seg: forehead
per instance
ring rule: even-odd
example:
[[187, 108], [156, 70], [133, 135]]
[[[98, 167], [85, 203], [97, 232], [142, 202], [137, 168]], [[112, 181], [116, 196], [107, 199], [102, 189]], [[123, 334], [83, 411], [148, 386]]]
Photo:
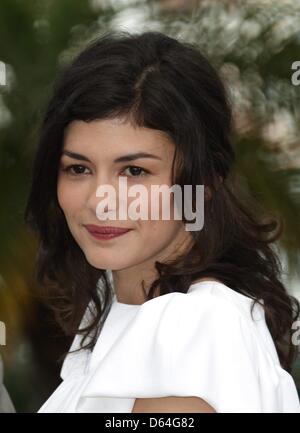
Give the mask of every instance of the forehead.
[[102, 156], [107, 155], [113, 158], [130, 151], [146, 151], [154, 153], [167, 160], [174, 151], [174, 144], [164, 131], [135, 126], [118, 118], [112, 119], [100, 119], [87, 122], [79, 120], [75, 120], [68, 125], [64, 132], [64, 139], [63, 148], [75, 151], [87, 151], [96, 154], [100, 152]]

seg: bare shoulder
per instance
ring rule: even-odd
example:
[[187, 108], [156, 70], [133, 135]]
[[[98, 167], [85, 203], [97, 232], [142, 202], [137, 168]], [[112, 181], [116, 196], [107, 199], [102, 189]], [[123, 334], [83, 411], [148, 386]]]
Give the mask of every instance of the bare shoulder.
[[136, 398], [132, 411], [132, 413], [143, 413], [147, 412], [154, 413], [186, 412], [205, 413], [216, 413], [216, 410], [204, 400], [198, 397], [171, 397], [151, 398]]

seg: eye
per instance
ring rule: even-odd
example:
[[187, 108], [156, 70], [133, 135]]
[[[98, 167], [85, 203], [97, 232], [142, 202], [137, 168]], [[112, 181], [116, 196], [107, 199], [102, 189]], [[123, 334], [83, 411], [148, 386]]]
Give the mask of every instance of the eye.
[[82, 165], [76, 164], [72, 164], [62, 169], [62, 171], [67, 173], [68, 174], [75, 176], [79, 176], [83, 174], [87, 174], [89, 173], [84, 173], [84, 170], [89, 168]]
[[[124, 171], [128, 170], [132, 171], [131, 172], [130, 176], [133, 177], [145, 176], [146, 175], [150, 172], [140, 167], [136, 166], [127, 166]], [[143, 174], [140, 173], [143, 172]]]

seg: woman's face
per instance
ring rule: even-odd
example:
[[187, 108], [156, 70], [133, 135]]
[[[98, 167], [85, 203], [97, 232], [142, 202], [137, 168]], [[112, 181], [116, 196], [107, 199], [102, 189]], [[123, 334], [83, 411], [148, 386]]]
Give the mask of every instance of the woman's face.
[[[88, 262], [93, 266], [99, 269], [121, 270], [147, 264], [153, 266], [155, 260], [162, 260], [180, 251], [180, 247], [190, 238], [181, 220], [174, 219], [173, 208], [173, 195], [170, 196], [171, 220], [162, 220], [160, 211], [158, 220], [151, 219], [151, 206], [156, 208], [162, 204], [151, 201], [151, 185], [172, 185], [171, 168], [175, 148], [173, 144], [163, 132], [146, 128], [135, 127], [118, 119], [112, 120], [95, 120], [88, 123], [83, 121], [75, 120], [66, 127], [58, 177], [57, 192], [59, 204], [64, 213], [70, 232], [82, 250]], [[133, 220], [128, 215], [126, 220], [117, 219], [113, 220], [102, 220], [98, 219], [97, 207], [102, 199], [96, 195], [97, 188], [102, 185], [112, 185], [116, 192], [116, 203], [104, 211], [118, 211], [119, 201], [119, 177], [127, 177], [127, 188], [139, 184], [147, 189], [148, 219]], [[85, 226], [89, 224], [110, 227], [118, 227], [132, 230], [124, 234], [108, 240], [99, 240], [92, 236]], [[153, 155], [149, 157], [139, 157], [125, 160], [126, 156], [141, 152]], [[139, 196], [138, 194], [132, 197], [127, 197], [127, 209]], [[80, 155], [76, 158], [63, 152], [70, 152]], [[115, 161], [123, 157], [123, 161]], [[123, 195], [120, 199], [124, 204]]]

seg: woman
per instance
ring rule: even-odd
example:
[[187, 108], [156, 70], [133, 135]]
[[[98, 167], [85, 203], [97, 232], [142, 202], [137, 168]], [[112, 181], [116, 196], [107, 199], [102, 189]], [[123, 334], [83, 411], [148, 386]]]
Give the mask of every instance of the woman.
[[[32, 185], [25, 215], [27, 223], [37, 232], [40, 241], [37, 259], [37, 278], [46, 287], [58, 321], [67, 335], [74, 336], [73, 344], [64, 361], [61, 373], [63, 381], [38, 412], [300, 412], [300, 405], [295, 385], [290, 373], [297, 351], [291, 340], [292, 324], [299, 314], [299, 302], [288, 294], [280, 279], [280, 262], [270, 244], [280, 237], [281, 227], [274, 219], [267, 221], [258, 206], [244, 204], [237, 197], [237, 186], [230, 176], [234, 167], [234, 152], [231, 142], [231, 111], [223, 84], [215, 70], [195, 46], [177, 40], [158, 32], [148, 32], [138, 35], [108, 33], [91, 43], [63, 72], [57, 80], [44, 119], [33, 170]], [[200, 228], [187, 230], [189, 217], [162, 219], [161, 206], [182, 210], [172, 195], [165, 206], [149, 198], [153, 185], [204, 186], [204, 224]], [[133, 191], [139, 186], [144, 194], [139, 206], [148, 205], [145, 218], [133, 218], [134, 199], [120, 192], [120, 178]], [[110, 186], [117, 194], [100, 206], [101, 186]], [[121, 208], [131, 215], [126, 218], [114, 217]], [[198, 197], [193, 191], [192, 210], [198, 207]], [[159, 218], [153, 219], [149, 209], [159, 211]]]

